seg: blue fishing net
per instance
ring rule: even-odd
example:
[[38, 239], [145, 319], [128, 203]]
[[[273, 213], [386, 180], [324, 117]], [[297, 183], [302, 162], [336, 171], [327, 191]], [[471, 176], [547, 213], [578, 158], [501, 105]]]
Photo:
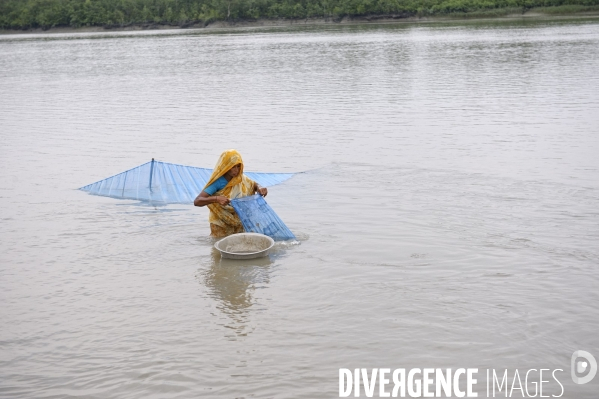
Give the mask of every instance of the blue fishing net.
[[[191, 204], [207, 182], [212, 173], [212, 169], [194, 167], [163, 162], [152, 160], [152, 161], [113, 176], [80, 188], [80, 190], [85, 191], [91, 194], [121, 199], [129, 199], [166, 204]], [[263, 186], [271, 186], [281, 183], [294, 175], [290, 173], [268, 173], [244, 172], [248, 177]]]
[[246, 232], [251, 232], [260, 233], [269, 236], [277, 241], [296, 239], [295, 236], [267, 203], [262, 196], [258, 194], [232, 200], [231, 204], [240, 218]]

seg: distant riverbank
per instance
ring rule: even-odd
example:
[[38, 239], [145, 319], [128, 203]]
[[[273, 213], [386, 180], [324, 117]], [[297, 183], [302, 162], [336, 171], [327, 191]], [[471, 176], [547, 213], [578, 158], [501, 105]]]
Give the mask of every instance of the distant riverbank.
[[599, 18], [599, 5], [586, 6], [580, 5], [563, 5], [551, 7], [538, 7], [526, 9], [510, 7], [463, 12], [435, 13], [420, 13], [408, 12], [351, 16], [347, 15], [343, 16], [296, 18], [246, 18], [217, 20], [204, 20], [173, 22], [137, 22], [118, 24], [105, 24], [74, 26], [67, 25], [43, 26], [34, 26], [18, 29], [0, 29], [0, 34], [31, 33], [61, 33], [86, 32], [127, 31], [178, 29], [212, 29], [302, 25], [350, 24], [361, 23], [424, 23], [450, 21], [490, 19], [504, 20], [515, 19], [531, 19], [594, 18]]

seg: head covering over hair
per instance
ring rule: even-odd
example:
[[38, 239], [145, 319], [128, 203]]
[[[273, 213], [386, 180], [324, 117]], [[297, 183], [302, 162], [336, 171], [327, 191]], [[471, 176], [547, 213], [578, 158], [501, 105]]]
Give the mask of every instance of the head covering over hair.
[[[243, 174], [244, 165], [241, 155], [236, 150], [232, 149], [223, 152], [220, 157], [207, 184], [204, 189], [209, 186], [235, 166], [240, 164], [240, 170], [237, 176], [231, 179], [224, 188], [214, 194], [216, 196], [224, 196], [230, 199], [239, 198], [254, 194], [255, 182]], [[244, 231], [240, 219], [231, 205], [223, 206], [218, 203], [207, 204], [210, 210], [209, 219], [213, 235], [224, 236]]]
[[239, 184], [241, 181], [243, 173], [243, 162], [242, 158], [240, 154], [236, 149], [230, 149], [223, 152], [220, 156], [218, 160], [211, 176], [207, 183], [204, 187], [204, 189], [208, 187], [221, 177], [236, 165], [240, 164], [240, 169], [239, 174], [228, 182], [227, 186], [233, 186]]

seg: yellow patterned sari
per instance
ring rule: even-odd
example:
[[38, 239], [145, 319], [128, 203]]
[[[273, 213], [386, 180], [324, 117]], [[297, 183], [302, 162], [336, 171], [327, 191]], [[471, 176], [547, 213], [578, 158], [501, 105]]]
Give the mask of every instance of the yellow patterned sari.
[[[230, 199], [240, 198], [254, 194], [255, 182], [243, 174], [243, 162], [241, 156], [237, 151], [232, 149], [222, 153], [215, 167], [211, 176], [204, 189], [208, 187], [233, 167], [239, 164], [240, 168], [239, 174], [228, 182], [224, 188], [214, 194], [216, 196], [224, 196]], [[217, 203], [212, 203], [207, 205], [209, 209], [209, 219], [211, 230], [211, 235], [215, 237], [224, 237], [236, 233], [245, 232], [240, 219], [231, 205], [223, 206]]]

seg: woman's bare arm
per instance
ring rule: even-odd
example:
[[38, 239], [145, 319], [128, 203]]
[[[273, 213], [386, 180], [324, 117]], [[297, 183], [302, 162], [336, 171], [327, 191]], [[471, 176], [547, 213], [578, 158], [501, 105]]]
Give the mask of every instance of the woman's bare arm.
[[254, 193], [258, 192], [261, 196], [265, 197], [268, 193], [268, 189], [261, 186], [256, 182], [255, 181], [254, 188]]
[[230, 200], [226, 197], [222, 196], [211, 196], [203, 190], [196, 198], [194, 201], [194, 206], [202, 207], [209, 204], [214, 203], [218, 203], [224, 206], [229, 204]]

